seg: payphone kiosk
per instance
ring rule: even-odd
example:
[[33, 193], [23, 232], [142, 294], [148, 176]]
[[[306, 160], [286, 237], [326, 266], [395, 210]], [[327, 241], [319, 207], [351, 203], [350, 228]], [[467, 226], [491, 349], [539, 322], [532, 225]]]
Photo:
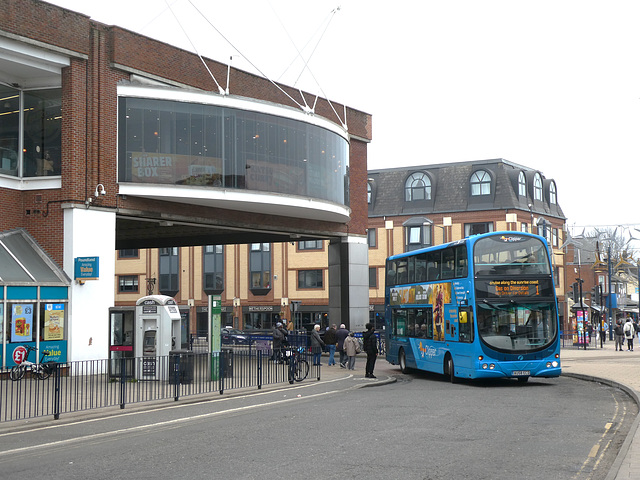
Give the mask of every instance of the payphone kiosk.
[[151, 295], [140, 298], [136, 303], [136, 310], [135, 323], [136, 327], [135, 344], [135, 357], [139, 358], [136, 369], [136, 378], [143, 380], [168, 380], [169, 355], [172, 349], [180, 348], [181, 334], [181, 317], [179, 309], [175, 301], [172, 297], [161, 295]]

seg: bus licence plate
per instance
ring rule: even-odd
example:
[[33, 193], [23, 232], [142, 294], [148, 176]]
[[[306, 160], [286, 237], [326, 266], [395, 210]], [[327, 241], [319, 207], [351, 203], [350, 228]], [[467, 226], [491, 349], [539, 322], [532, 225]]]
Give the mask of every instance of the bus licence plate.
[[512, 371], [512, 375], [515, 376], [528, 376], [530, 375], [530, 371], [524, 370], [519, 370], [515, 371]]

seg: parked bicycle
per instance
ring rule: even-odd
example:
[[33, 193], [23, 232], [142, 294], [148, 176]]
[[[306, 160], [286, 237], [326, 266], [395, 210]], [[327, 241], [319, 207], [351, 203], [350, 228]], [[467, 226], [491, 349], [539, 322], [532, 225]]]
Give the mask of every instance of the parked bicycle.
[[304, 347], [299, 347], [295, 348], [285, 350], [286, 361], [289, 365], [288, 374], [289, 372], [289, 383], [293, 384], [294, 380], [299, 382], [303, 380], [308, 376], [309, 370], [309, 363], [302, 355], [305, 351]]
[[49, 378], [54, 372], [56, 368], [57, 362], [53, 361], [48, 361], [44, 362], [44, 358], [50, 355], [49, 350], [43, 350], [41, 359], [39, 363], [33, 363], [27, 359], [32, 351], [36, 352], [36, 347], [27, 345], [22, 345], [27, 351], [25, 358], [21, 363], [13, 367], [10, 372], [10, 377], [12, 381], [17, 381], [22, 379], [28, 370], [39, 379], [43, 380]]

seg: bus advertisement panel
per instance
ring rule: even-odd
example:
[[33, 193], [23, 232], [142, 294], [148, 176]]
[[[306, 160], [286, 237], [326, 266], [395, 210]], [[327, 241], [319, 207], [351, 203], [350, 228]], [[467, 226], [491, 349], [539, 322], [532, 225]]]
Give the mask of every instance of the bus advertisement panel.
[[390, 363], [399, 365], [403, 372], [414, 368], [448, 375], [453, 382], [458, 378], [489, 378], [512, 377], [525, 382], [530, 376], [555, 377], [560, 375], [558, 313], [548, 247], [543, 237], [517, 232], [500, 232], [474, 236], [459, 241], [389, 257], [386, 266], [385, 302], [387, 359]]

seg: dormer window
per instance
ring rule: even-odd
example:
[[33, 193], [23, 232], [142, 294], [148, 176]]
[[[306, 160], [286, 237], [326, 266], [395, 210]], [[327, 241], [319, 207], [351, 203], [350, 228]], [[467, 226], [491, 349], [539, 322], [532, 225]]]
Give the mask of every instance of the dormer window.
[[534, 190], [534, 200], [542, 201], [543, 197], [543, 184], [541, 176], [538, 172], [534, 176], [534, 182], [533, 186]]
[[431, 200], [431, 182], [428, 176], [421, 172], [416, 172], [407, 178], [405, 185], [405, 201], [409, 202], [423, 200]]
[[491, 195], [491, 177], [487, 171], [480, 170], [473, 173], [471, 177], [470, 183], [471, 187], [471, 195], [474, 196]]
[[520, 197], [526, 197], [527, 193], [526, 186], [526, 181], [525, 176], [523, 172], [520, 172], [518, 178], [518, 193]]
[[557, 192], [555, 182], [551, 182], [549, 188], [550, 204], [554, 204], [553, 205], [557, 204]]
[[368, 204], [371, 204], [372, 202], [372, 188], [371, 183], [367, 183], [367, 200]]

